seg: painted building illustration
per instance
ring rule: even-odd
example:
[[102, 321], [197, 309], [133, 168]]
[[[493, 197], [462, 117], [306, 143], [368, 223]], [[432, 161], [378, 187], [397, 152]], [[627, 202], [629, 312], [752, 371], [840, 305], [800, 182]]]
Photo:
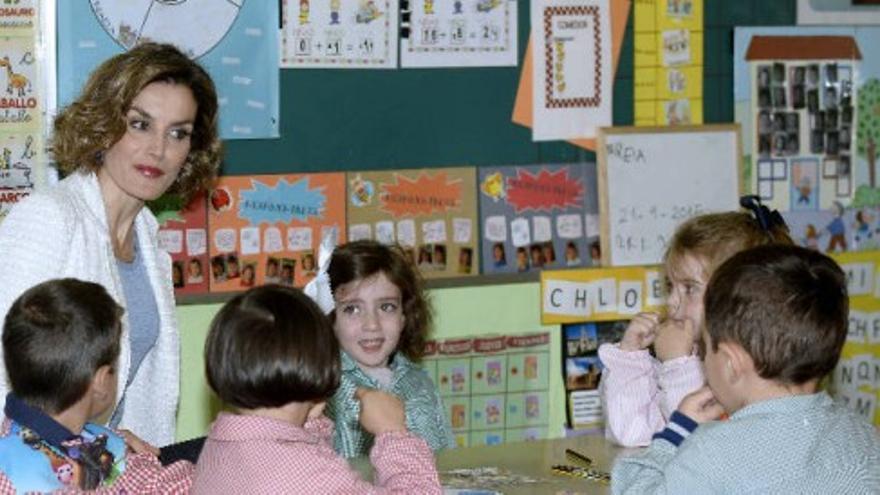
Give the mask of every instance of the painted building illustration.
[[750, 150], [744, 150], [752, 156], [751, 187], [769, 207], [785, 211], [829, 209], [837, 202], [849, 203], [854, 193], [852, 164], [855, 151], [856, 95], [856, 81], [862, 56], [855, 38], [850, 36], [753, 36], [744, 57], [749, 65], [749, 83], [752, 96], [749, 111], [753, 132]]

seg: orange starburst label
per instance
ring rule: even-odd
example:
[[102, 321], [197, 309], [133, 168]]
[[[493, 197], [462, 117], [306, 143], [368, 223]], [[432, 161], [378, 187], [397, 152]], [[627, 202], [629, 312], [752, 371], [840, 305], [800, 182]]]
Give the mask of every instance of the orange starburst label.
[[448, 180], [446, 171], [433, 174], [423, 172], [414, 180], [400, 174], [393, 174], [393, 182], [381, 184], [380, 203], [380, 210], [390, 214], [395, 217], [429, 215], [436, 213], [444, 213], [451, 210], [457, 210], [461, 208], [462, 183], [461, 179]]

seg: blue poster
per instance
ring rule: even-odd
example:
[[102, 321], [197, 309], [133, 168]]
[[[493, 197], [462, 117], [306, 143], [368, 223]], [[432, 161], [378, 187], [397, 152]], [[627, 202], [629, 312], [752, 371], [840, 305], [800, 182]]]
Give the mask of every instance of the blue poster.
[[178, 0], [170, 1], [136, 0], [71, 0], [58, 3], [58, 108], [68, 104], [78, 95], [90, 72], [104, 60], [145, 40], [173, 43], [198, 61], [212, 76], [217, 87], [220, 104], [220, 132], [223, 139], [250, 139], [279, 137], [279, 73], [278, 2], [234, 0]]

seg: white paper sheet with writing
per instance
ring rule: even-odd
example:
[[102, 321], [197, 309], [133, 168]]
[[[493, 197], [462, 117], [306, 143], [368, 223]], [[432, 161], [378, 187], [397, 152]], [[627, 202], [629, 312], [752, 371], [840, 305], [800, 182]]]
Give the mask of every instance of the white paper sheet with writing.
[[398, 5], [396, 0], [284, 0], [282, 13], [283, 19], [281, 66], [301, 68], [397, 68], [398, 21]]
[[409, 33], [401, 36], [401, 67], [413, 67], [515, 66], [517, 62], [517, 0], [473, 0], [469, 1], [453, 0], [410, 0], [409, 5], [409, 23], [403, 22]]
[[533, 104], [534, 117], [533, 140], [538, 141], [596, 137], [597, 127], [610, 126], [612, 122], [612, 95], [613, 69], [611, 55], [609, 0], [533, 0], [531, 4], [532, 37], [535, 41], [533, 80], [534, 93]]

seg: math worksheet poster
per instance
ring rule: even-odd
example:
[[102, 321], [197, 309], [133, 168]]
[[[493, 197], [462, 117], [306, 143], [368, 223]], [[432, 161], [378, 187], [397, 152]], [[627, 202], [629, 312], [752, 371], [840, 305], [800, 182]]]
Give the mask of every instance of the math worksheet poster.
[[703, 0], [641, 0], [635, 3], [634, 14], [634, 68], [635, 124], [641, 126], [688, 125], [702, 123], [703, 73]]
[[348, 189], [347, 198], [348, 232], [350, 240], [371, 239], [388, 244], [398, 243], [406, 250], [426, 278], [434, 278], [475, 275], [479, 273], [478, 252], [476, 181], [475, 169], [461, 167], [365, 172], [351, 172], [347, 174]]
[[397, 62], [398, 1], [391, 0], [284, 0], [282, 7], [282, 52], [281, 63], [282, 67], [311, 68], [396, 68]]
[[536, 0], [531, 2], [532, 38], [535, 42], [533, 78], [533, 112], [534, 116], [533, 141], [587, 138], [595, 137], [598, 128], [612, 125], [612, 100], [613, 66], [611, 56], [610, 7], [608, 1], [590, 0]]
[[210, 292], [220, 292], [244, 290], [255, 285], [270, 283], [302, 287], [316, 275], [319, 245], [322, 239], [329, 237], [336, 243], [345, 243], [345, 176], [341, 173], [321, 173], [222, 177], [208, 199], [210, 273]]
[[595, 163], [577, 163], [579, 164], [481, 167], [479, 171], [480, 224], [481, 230], [483, 273], [510, 273], [549, 269], [590, 266], [599, 262], [598, 200]]
[[58, 106], [69, 104], [78, 94], [92, 70], [105, 60], [145, 41], [172, 43], [205, 67], [215, 82], [220, 102], [220, 134], [225, 139], [250, 139], [279, 137], [279, 7], [276, 1], [212, 0], [161, 1], [145, 0], [80, 0], [57, 2], [57, 38], [58, 80], [65, 82], [58, 87]]
[[517, 0], [472, 0], [468, 1], [432, 0], [414, 0], [409, 2], [409, 9], [404, 13], [409, 15], [409, 22], [403, 24], [401, 39], [401, 67], [410, 67], [516, 66], [517, 61]]
[[207, 293], [209, 289], [207, 237], [207, 221], [206, 194], [202, 193], [193, 198], [188, 204], [184, 204], [180, 199], [172, 195], [166, 195], [149, 205], [160, 225], [158, 236], [160, 246], [172, 257], [172, 281], [176, 295]]

